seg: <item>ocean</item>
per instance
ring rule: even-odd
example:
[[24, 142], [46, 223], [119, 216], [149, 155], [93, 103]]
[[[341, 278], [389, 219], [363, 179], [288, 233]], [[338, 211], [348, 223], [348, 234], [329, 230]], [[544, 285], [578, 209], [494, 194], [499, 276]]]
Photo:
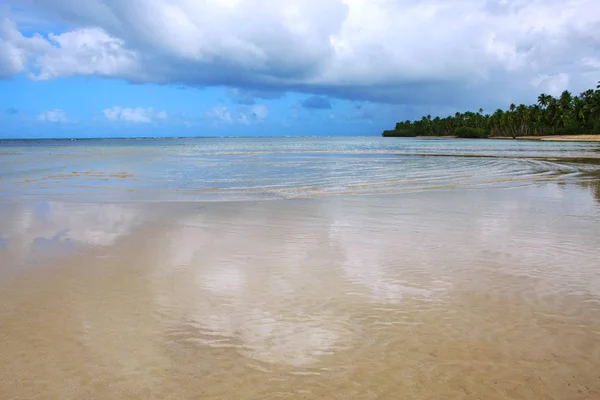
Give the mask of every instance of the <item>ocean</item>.
[[206, 138], [184, 139], [116, 139], [0, 141], [0, 199], [31, 198], [35, 196], [66, 198], [80, 200], [87, 198], [115, 201], [211, 201], [265, 199], [285, 199], [310, 196], [388, 193], [455, 187], [469, 188], [494, 185], [520, 185], [547, 180], [584, 179], [584, 175], [598, 171], [598, 164], [574, 163], [569, 158], [600, 160], [600, 145], [580, 142], [532, 142], [503, 140], [415, 139], [368, 137], [343, 138]]

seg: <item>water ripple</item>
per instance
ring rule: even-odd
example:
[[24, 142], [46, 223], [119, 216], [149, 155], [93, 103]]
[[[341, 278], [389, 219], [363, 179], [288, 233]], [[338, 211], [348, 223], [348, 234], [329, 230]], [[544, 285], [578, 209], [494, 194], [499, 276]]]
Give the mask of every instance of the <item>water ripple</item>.
[[462, 141], [400, 140], [377, 138], [325, 138], [255, 139], [217, 139], [134, 141], [87, 141], [59, 146], [51, 142], [6, 144], [0, 152], [11, 156], [0, 158], [0, 183], [0, 199], [67, 198], [130, 201], [173, 201], [274, 199], [344, 194], [394, 193], [453, 187], [469, 187], [481, 185], [510, 185], [542, 180], [575, 179], [586, 173], [598, 173], [600, 169], [598, 155], [591, 144], [511, 141]]

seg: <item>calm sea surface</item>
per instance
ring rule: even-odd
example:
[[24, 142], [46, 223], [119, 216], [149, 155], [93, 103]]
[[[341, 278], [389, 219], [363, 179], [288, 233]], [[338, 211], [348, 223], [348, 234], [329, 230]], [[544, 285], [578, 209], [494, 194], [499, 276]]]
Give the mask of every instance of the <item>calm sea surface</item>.
[[216, 139], [31, 141], [0, 141], [0, 399], [531, 399], [600, 399], [600, 145], [594, 143], [362, 138], [232, 138]]
[[0, 199], [30, 198], [34, 196], [78, 199], [129, 201], [271, 199], [354, 193], [388, 193], [454, 186], [494, 185], [503, 182], [514, 184], [530, 183], [536, 180], [578, 177], [583, 173], [598, 170], [598, 165], [568, 163], [558, 157], [600, 158], [600, 145], [593, 143], [561, 143], [500, 140], [468, 140], [377, 138], [263, 138], [122, 140], [34, 141], [0, 141]]

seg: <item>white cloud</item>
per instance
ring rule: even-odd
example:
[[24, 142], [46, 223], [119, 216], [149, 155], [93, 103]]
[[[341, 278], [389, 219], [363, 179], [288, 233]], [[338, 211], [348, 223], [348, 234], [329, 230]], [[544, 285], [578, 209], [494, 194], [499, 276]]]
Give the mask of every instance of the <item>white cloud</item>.
[[256, 118], [258, 120], [263, 120], [267, 118], [268, 114], [268, 109], [265, 105], [259, 104], [254, 106], [253, 106], [250, 111], [252, 116]]
[[156, 120], [165, 120], [169, 117], [166, 111], [156, 111], [151, 107], [145, 108], [141, 107], [131, 108], [124, 108], [120, 106], [114, 106], [103, 110], [104, 117], [112, 122], [121, 121], [135, 123], [150, 123]]
[[14, 23], [0, 15], [0, 79], [5, 79], [10, 78], [26, 70], [28, 61], [32, 55], [41, 53], [49, 48], [48, 43], [38, 35], [28, 38], [23, 36], [17, 29]]
[[531, 84], [536, 87], [540, 87], [543, 91], [548, 93], [554, 96], [560, 95], [565, 88], [569, 86], [569, 75], [565, 73], [561, 73], [554, 75], [549, 75], [545, 74], [537, 76], [531, 80]]
[[208, 118], [215, 121], [215, 122], [228, 124], [233, 122], [231, 114], [227, 107], [223, 106], [218, 106], [209, 110], [206, 114]]
[[240, 106], [233, 110], [231, 110], [224, 106], [217, 106], [207, 111], [206, 116], [213, 121], [220, 124], [231, 124], [236, 123], [249, 125], [249, 124], [261, 122], [267, 119], [269, 113], [266, 105], [260, 104], [250, 106]]
[[[222, 85], [240, 88], [248, 93], [255, 91], [300, 91], [354, 99], [400, 103], [424, 103], [461, 104], [475, 98], [492, 102], [515, 100], [564, 82], [573, 90], [585, 89], [597, 81], [600, 69], [594, 56], [600, 47], [600, 7], [595, 0], [239, 0], [232, 1], [148, 0], [127, 1], [116, 0], [8, 0], [8, 4], [29, 8], [51, 20], [62, 21], [74, 28], [69, 32], [49, 36], [49, 41], [37, 38], [32, 42], [13, 29], [4, 29], [0, 37], [0, 76], [11, 76], [27, 68], [28, 60], [33, 61], [36, 80], [76, 75], [96, 75], [127, 79], [131, 81], [201, 85]], [[253, 105], [253, 97], [242, 95], [241, 104]]]
[[46, 122], [61, 123], [69, 121], [65, 112], [59, 109], [54, 109], [54, 110], [43, 112], [38, 115], [37, 118], [40, 121]]
[[54, 78], [77, 75], [116, 76], [128, 78], [134, 78], [137, 71], [136, 58], [135, 53], [124, 48], [124, 42], [120, 39], [112, 37], [98, 27], [89, 29], [82, 29], [64, 33], [59, 35], [49, 34], [50, 41], [53, 46], [48, 47], [45, 52], [37, 56], [36, 61], [40, 68], [40, 73], [31, 75], [34, 79], [43, 80]]

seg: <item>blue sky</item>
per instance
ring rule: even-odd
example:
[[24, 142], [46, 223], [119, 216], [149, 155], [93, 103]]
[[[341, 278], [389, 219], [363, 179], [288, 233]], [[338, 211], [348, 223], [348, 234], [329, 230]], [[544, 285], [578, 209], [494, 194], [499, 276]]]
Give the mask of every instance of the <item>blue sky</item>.
[[441, 115], [482, 107], [489, 112], [512, 103], [533, 103], [541, 91], [555, 95], [566, 89], [578, 92], [594, 86], [600, 75], [600, 7], [593, 0], [358, 0], [208, 0], [193, 2], [186, 0], [7, 0], [0, 8], [0, 137], [226, 136], [285, 135], [379, 135], [398, 120], [419, 118], [422, 114]]
[[10, 94], [0, 98], [0, 109], [4, 110], [0, 135], [5, 137], [78, 137], [179, 136], [301, 135], [377, 135], [397, 120], [389, 105], [338, 99], [292, 92], [282, 93], [273, 98], [255, 98], [252, 93], [221, 86], [200, 88], [169, 84], [161, 85], [151, 83], [133, 84], [123, 80], [94, 77], [72, 77], [46, 81], [34, 81], [21, 74], [12, 79], [0, 81], [0, 92]]
[[385, 122], [373, 120], [374, 114], [361, 111], [366, 108], [375, 110], [378, 106], [361, 102], [329, 99], [323, 96], [313, 96], [291, 92], [281, 94], [274, 98], [254, 98], [251, 94], [243, 93], [235, 89], [219, 86], [202, 88], [188, 87], [180, 85], [132, 84], [123, 80], [92, 77], [74, 77], [38, 82], [19, 74], [15, 79], [0, 81], [0, 92], [11, 94], [0, 98], [0, 106], [4, 111], [2, 137], [57, 137], [170, 136], [302, 135], [377, 134], [395, 120], [390, 114]]

